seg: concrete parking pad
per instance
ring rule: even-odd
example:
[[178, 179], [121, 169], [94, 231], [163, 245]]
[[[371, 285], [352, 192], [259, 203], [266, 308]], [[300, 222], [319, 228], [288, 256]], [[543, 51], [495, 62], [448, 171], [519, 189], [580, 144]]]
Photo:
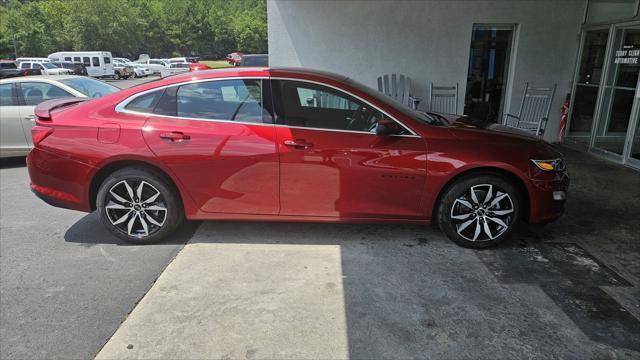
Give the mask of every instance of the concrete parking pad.
[[251, 358], [255, 356], [263, 358], [344, 358], [348, 355], [343, 295], [340, 248], [336, 245], [229, 244], [208, 243], [194, 243], [185, 249], [160, 277], [153, 288], [97, 357], [101, 359], [144, 358], [188, 359], [209, 358]]
[[436, 230], [423, 226], [232, 222], [205, 222], [99, 354], [100, 359], [131, 358], [441, 358], [471, 359], [486, 358], [638, 358], [640, 303], [637, 235], [640, 224], [632, 220], [640, 197], [640, 177], [637, 172], [602, 162], [588, 155], [566, 149], [573, 178], [573, 189], [565, 218], [544, 228], [524, 227], [503, 247], [477, 252], [455, 246]]

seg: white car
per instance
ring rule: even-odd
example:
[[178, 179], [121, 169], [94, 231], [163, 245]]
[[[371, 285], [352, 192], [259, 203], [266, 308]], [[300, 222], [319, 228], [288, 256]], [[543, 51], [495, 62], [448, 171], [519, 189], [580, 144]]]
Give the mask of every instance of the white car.
[[68, 97], [90, 97], [95, 98], [119, 91], [116, 87], [90, 77], [70, 75], [51, 76], [41, 75], [9, 78], [0, 80], [0, 111], [2, 115], [0, 123], [0, 158], [26, 155], [33, 146], [30, 130], [35, 124], [34, 108], [40, 103], [47, 100]]
[[159, 73], [164, 69], [170, 68], [169, 67], [169, 63], [161, 59], [149, 59], [145, 60], [139, 60], [135, 62], [139, 64], [145, 65], [154, 73], [160, 74]]
[[142, 64], [136, 62], [132, 62], [132, 61], [126, 58], [113, 58], [114, 65], [121, 64], [124, 66], [131, 66], [134, 70], [133, 77], [145, 77], [153, 74], [153, 72], [146, 66]]
[[61, 68], [48, 62], [35, 62], [23, 61], [18, 64], [18, 68], [23, 69], [40, 69], [43, 75], [65, 75], [72, 74], [72, 71], [69, 69]]

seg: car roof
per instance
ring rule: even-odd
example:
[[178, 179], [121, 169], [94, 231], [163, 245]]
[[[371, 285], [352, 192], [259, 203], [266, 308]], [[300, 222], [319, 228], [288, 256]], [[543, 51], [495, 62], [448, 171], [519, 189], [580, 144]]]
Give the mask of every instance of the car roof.
[[0, 80], [4, 83], [11, 82], [23, 82], [43, 80], [46, 82], [69, 79], [74, 78], [85, 78], [84, 76], [72, 75], [34, 75], [30, 76], [27, 76], [8, 78]]
[[193, 79], [201, 79], [222, 77], [226, 76], [233, 77], [253, 76], [258, 77], [288, 77], [303, 78], [308, 77], [323, 78], [341, 82], [347, 79], [346, 76], [326, 71], [305, 68], [285, 67], [231, 67], [227, 68], [206, 70], [201, 70], [196, 73], [190, 72], [173, 75], [168, 78], [177, 82]]

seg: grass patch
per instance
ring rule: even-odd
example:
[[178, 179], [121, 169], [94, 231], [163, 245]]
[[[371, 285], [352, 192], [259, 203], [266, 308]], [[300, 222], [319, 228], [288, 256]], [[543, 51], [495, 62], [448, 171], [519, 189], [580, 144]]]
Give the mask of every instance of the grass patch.
[[201, 60], [203, 61], [199, 61], [199, 62], [207, 65], [213, 68], [222, 68], [231, 67], [231, 65], [224, 60]]

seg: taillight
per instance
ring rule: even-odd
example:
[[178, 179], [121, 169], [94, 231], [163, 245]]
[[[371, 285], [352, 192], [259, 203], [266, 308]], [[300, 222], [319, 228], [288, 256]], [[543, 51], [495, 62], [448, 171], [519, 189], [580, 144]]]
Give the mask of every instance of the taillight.
[[41, 126], [38, 125], [33, 127], [31, 131], [32, 135], [32, 138], [34, 146], [36, 146], [46, 138], [54, 132], [54, 129], [49, 127]]

